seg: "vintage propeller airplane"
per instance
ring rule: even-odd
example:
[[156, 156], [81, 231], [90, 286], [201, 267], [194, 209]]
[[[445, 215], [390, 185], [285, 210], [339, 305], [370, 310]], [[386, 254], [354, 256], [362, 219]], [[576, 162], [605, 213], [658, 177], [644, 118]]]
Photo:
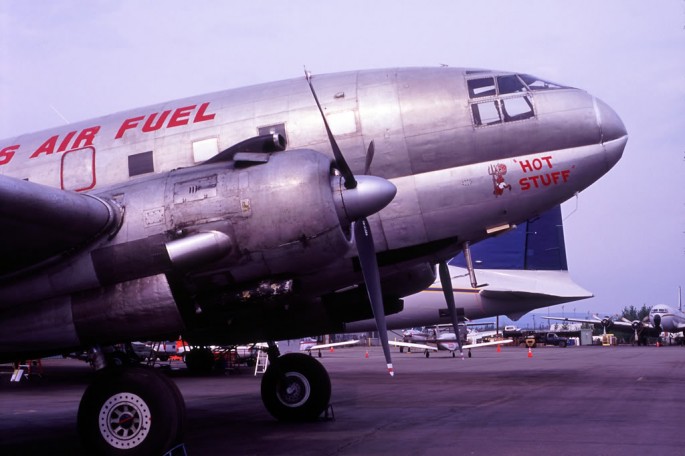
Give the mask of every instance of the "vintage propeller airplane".
[[[447, 260], [463, 249], [468, 258], [469, 244], [504, 231], [584, 190], [618, 162], [628, 139], [625, 127], [612, 108], [586, 92], [520, 73], [440, 67], [356, 71], [275, 82], [169, 102], [0, 141], [0, 277], [0, 360], [16, 360], [88, 348], [99, 371], [80, 402], [78, 424], [84, 443], [97, 454], [151, 454], [163, 452], [182, 437], [185, 404], [174, 384], [161, 374], [140, 367], [108, 368], [103, 347], [126, 341], [164, 339], [181, 334], [192, 345], [231, 344], [302, 337], [316, 333], [334, 333], [347, 322], [374, 317], [380, 334], [385, 334], [385, 314], [401, 310], [402, 298], [432, 285], [436, 263], [448, 284]], [[317, 418], [328, 404], [331, 388], [327, 372], [315, 359], [303, 354], [282, 355], [271, 350], [272, 363], [263, 378], [261, 390], [265, 407], [278, 419], [299, 420]], [[381, 339], [389, 371], [393, 373], [387, 336]], [[448, 300], [452, 320], [456, 323], [455, 305]]]

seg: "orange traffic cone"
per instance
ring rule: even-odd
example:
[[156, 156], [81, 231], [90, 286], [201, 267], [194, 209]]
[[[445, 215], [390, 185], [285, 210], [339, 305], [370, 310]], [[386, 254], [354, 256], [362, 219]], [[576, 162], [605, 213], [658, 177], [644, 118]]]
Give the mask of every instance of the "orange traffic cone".
[[529, 346], [528, 351], [528, 358], [532, 358], [533, 357], [532, 350]]
[[499, 343], [497, 346], [497, 352], [500, 353], [501, 351], [501, 346]]
[[330, 352], [333, 353], [334, 351], [334, 347], [331, 346], [330, 348]]
[[367, 349], [365, 353], [365, 358], [367, 359], [369, 358], [369, 354]]

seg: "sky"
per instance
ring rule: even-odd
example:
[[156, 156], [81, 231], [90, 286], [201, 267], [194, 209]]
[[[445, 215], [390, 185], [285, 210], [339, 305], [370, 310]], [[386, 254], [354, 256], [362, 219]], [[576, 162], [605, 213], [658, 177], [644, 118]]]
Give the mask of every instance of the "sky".
[[613, 314], [628, 306], [677, 305], [678, 286], [685, 286], [685, 0], [523, 1], [311, 1], [307, 0], [234, 2], [206, 1], [0, 1], [0, 139], [150, 104], [224, 89], [302, 76], [303, 66], [316, 73], [403, 66], [434, 66], [475, 67], [525, 72], [566, 85], [582, 88], [608, 103], [624, 121], [630, 137], [622, 160], [602, 179], [562, 206], [569, 266], [573, 280], [595, 294], [594, 298], [565, 305], [565, 312]]

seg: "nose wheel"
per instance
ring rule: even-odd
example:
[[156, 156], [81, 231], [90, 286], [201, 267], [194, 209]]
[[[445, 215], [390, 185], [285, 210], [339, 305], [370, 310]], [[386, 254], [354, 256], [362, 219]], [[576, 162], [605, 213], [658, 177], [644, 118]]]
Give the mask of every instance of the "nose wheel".
[[312, 421], [317, 419], [326, 409], [330, 401], [331, 391], [330, 379], [325, 369], [315, 358], [299, 353], [291, 353], [280, 357], [270, 364], [262, 379], [261, 394], [264, 405], [272, 416], [281, 421]]

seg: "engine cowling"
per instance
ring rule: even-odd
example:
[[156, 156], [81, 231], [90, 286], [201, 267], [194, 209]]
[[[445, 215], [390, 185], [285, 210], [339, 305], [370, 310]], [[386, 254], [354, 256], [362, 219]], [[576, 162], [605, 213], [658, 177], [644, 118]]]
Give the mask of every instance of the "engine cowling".
[[[178, 302], [166, 276], [186, 277], [191, 284], [227, 289], [267, 277], [294, 277], [314, 271], [346, 255], [351, 247], [349, 225], [355, 220], [378, 211], [392, 200], [396, 190], [393, 184], [378, 177], [360, 176], [358, 188], [347, 190], [333, 168], [331, 158], [312, 150], [295, 150], [270, 154], [264, 164], [242, 167], [220, 162], [151, 176], [96, 195], [124, 208], [123, 221], [117, 234], [75, 257], [0, 290], [0, 298], [10, 310], [0, 326], [0, 333], [11, 334], [11, 325], [30, 326], [33, 334], [25, 349], [31, 352], [129, 340], [154, 335], [177, 334], [185, 327]], [[38, 307], [52, 318], [35, 321], [32, 316]], [[0, 336], [0, 353], [17, 348], [4, 346]]]

